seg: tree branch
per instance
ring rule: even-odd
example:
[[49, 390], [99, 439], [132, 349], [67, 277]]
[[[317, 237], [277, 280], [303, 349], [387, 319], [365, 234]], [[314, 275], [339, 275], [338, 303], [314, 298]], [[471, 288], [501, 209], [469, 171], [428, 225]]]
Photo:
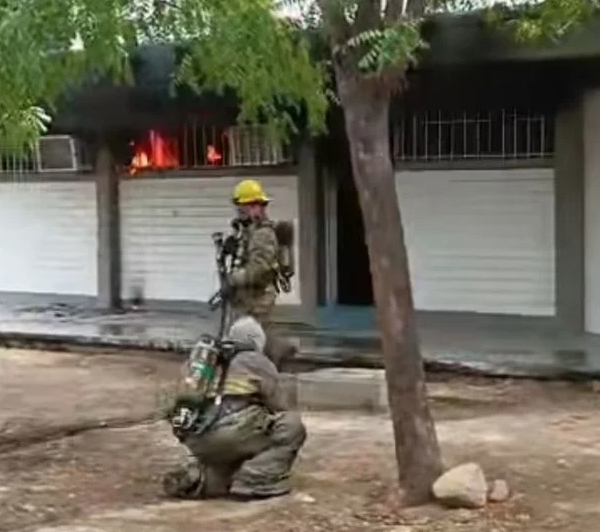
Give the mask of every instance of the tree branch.
[[352, 34], [352, 29], [345, 15], [341, 0], [316, 0], [322, 14], [324, 23], [324, 30], [331, 44], [333, 49], [337, 46], [346, 43]]

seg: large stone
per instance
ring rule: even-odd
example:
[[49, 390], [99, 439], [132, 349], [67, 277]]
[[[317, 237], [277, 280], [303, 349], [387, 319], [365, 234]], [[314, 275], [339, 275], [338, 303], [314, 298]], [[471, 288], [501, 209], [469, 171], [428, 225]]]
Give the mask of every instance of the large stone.
[[467, 508], [472, 509], [481, 508], [486, 505], [488, 493], [488, 485], [482, 468], [477, 463], [466, 463], [451, 469], [442, 475], [434, 484], [432, 489], [435, 497], [441, 504], [451, 508]]
[[383, 370], [333, 368], [298, 374], [297, 382], [298, 407], [313, 410], [349, 409], [358, 410], [365, 410], [373, 412], [383, 412], [387, 410], [387, 389]]

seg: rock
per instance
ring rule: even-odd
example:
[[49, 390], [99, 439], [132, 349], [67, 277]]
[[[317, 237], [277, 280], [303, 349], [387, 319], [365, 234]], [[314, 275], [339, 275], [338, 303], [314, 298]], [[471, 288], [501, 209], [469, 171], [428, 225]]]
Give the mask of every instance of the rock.
[[507, 482], [501, 479], [495, 479], [490, 485], [488, 495], [488, 501], [495, 503], [499, 503], [507, 501], [510, 497], [510, 489]]
[[518, 514], [515, 516], [516, 520], [520, 521], [521, 522], [528, 522], [531, 518], [531, 516], [527, 514], [523, 513], [522, 514]]
[[488, 493], [488, 485], [483, 471], [479, 465], [475, 463], [466, 463], [451, 469], [437, 479], [432, 488], [433, 494], [438, 501], [445, 506], [452, 508], [463, 508], [472, 509], [481, 508], [486, 505]]
[[304, 503], [311, 504], [316, 502], [316, 499], [310, 495], [306, 493], [297, 493], [294, 497], [298, 502]]

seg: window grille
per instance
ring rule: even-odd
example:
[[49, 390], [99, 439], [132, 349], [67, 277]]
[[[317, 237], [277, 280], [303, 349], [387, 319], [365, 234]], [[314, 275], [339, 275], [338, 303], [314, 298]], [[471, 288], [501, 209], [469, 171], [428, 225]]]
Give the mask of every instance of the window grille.
[[211, 126], [198, 122], [192, 122], [174, 131], [156, 127], [141, 133], [130, 142], [130, 150], [127, 161], [123, 161], [129, 169], [129, 173], [134, 175], [144, 170], [179, 170], [221, 167], [273, 166], [293, 162], [291, 150], [269, 134], [267, 128], [261, 125]]
[[272, 137], [269, 132], [264, 126], [256, 125], [250, 125], [248, 126], [235, 126], [228, 128], [227, 134], [229, 153], [229, 164], [232, 166], [255, 166], [276, 165], [290, 161], [285, 153], [282, 144], [279, 140]]
[[179, 168], [184, 169], [191, 169], [218, 166], [223, 166], [227, 161], [227, 146], [226, 129], [224, 128], [206, 125], [195, 122], [186, 125], [179, 130], [176, 143], [176, 149], [179, 154]]
[[20, 176], [37, 172], [38, 166], [35, 151], [28, 149], [6, 149], [0, 150], [0, 173], [4, 175], [11, 175]]
[[203, 125], [199, 123], [192, 123], [183, 128], [178, 137], [179, 150], [181, 155], [181, 168], [197, 168], [217, 166], [235, 167], [254, 166], [272, 166], [290, 162], [292, 159], [289, 148], [270, 135], [266, 127], [261, 125], [240, 125], [225, 127], [214, 127]]
[[[5, 175], [23, 176], [34, 174], [40, 172], [40, 162], [39, 157], [47, 157], [44, 150], [31, 149], [27, 148], [21, 149], [16, 149], [0, 148], [0, 174]], [[74, 139], [76, 150], [78, 164], [77, 166], [79, 170], [93, 170], [93, 151], [88, 144], [78, 139]]]
[[554, 124], [552, 116], [527, 112], [502, 110], [486, 112], [452, 112], [440, 111], [410, 114], [403, 116], [392, 128], [392, 143], [393, 157], [396, 162], [419, 162], [469, 160], [515, 160], [552, 158], [554, 150]]

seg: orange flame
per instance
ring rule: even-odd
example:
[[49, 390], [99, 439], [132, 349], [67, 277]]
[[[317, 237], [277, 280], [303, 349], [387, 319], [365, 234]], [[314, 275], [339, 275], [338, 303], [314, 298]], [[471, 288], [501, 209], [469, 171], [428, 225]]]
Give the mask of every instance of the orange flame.
[[223, 157], [222, 156], [214, 145], [207, 145], [207, 151], [206, 158], [210, 166], [211, 165], [221, 165]]
[[131, 161], [129, 169], [129, 174], [134, 175], [141, 170], [146, 169], [161, 169], [176, 168], [180, 167], [178, 155], [178, 145], [176, 140], [167, 138], [162, 135], [156, 130], [150, 130], [146, 136], [139, 142], [134, 142], [134, 154]]

